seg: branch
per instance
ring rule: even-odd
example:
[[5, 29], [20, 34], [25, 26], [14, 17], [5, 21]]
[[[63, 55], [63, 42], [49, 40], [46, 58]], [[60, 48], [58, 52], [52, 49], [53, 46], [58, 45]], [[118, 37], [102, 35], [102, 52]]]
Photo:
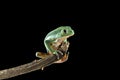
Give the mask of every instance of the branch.
[[[48, 66], [52, 64], [56, 61], [58, 60], [56, 55], [51, 55], [46, 58], [32, 61], [32, 62], [19, 66], [8, 69], [2, 70], [0, 72], [0, 80], [3, 79], [5, 79], [13, 77], [27, 73], [37, 70], [42, 69], [40, 68]], [[59, 58], [62, 58], [64, 56], [62, 55], [59, 53], [58, 52]]]
[[29, 63], [24, 64], [20, 66], [15, 67], [3, 70], [0, 71], [0, 80], [5, 79], [11, 78], [16, 76], [28, 73], [34, 71], [41, 69], [44, 67], [48, 66], [52, 64], [54, 64], [55, 61], [58, 61], [57, 57], [59, 56], [59, 59], [62, 59], [63, 57], [67, 52], [69, 45], [69, 43], [65, 44], [67, 43], [61, 43], [60, 47], [56, 50], [63, 52], [61, 53], [65, 54], [63, 56], [62, 54], [58, 52], [58, 55], [53, 54], [55, 55], [50, 55], [43, 59], [35, 60]]

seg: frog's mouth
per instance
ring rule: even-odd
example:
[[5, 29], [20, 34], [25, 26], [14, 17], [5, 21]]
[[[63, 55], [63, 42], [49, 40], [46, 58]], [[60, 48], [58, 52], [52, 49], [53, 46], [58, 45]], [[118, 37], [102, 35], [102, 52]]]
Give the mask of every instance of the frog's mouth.
[[[74, 35], [73, 33], [73, 35], [65, 36], [61, 38], [63, 41], [68, 38]], [[59, 37], [59, 39], [60, 39], [60, 38]]]

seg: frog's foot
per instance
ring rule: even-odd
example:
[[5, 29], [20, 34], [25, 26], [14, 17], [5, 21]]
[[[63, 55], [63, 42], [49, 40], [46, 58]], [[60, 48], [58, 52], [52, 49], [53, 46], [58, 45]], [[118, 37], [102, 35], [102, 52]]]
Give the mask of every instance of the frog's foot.
[[63, 56], [64, 57], [59, 60], [53, 63], [62, 63], [68, 60], [68, 58], [69, 54], [66, 54]]
[[58, 53], [54, 53], [57, 57], [58, 61], [60, 59], [58, 54], [59, 52], [62, 56], [63, 55], [65, 54], [60, 51], [59, 50], [55, 51]]
[[44, 58], [50, 55], [51, 54], [40, 52], [36, 52], [36, 57], [44, 59], [42, 58]]
[[60, 51], [58, 50], [56, 51], [62, 55], [65, 55]]

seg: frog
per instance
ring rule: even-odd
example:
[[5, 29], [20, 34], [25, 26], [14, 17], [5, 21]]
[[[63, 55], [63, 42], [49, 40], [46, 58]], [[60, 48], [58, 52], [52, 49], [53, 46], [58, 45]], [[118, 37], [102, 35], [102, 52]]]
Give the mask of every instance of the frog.
[[70, 54], [65, 54], [63, 58], [59, 60], [59, 57], [57, 54], [58, 54], [58, 51], [59, 51], [59, 54], [60, 52], [63, 56], [63, 53], [58, 50], [60, 48], [58, 47], [62, 47], [60, 46], [64, 44], [67, 46], [68, 49], [70, 43], [69, 42], [67, 39], [75, 34], [73, 28], [72, 30], [71, 26], [61, 26], [49, 32], [44, 39], [44, 43], [47, 53], [36, 52], [36, 57], [41, 58], [45, 58], [47, 56], [54, 54], [57, 56], [58, 60], [59, 61], [54, 62], [57, 63], [61, 63], [65, 62], [68, 58], [68, 55]]

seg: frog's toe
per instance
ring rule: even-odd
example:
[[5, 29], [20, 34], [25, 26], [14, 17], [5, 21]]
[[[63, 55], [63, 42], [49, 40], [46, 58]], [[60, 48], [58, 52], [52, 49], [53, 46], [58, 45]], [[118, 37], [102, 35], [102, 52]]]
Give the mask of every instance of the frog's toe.
[[68, 56], [70, 55], [66, 54], [63, 56], [64, 57], [59, 60], [53, 63], [62, 63], [67, 61], [68, 60]]
[[57, 52], [61, 54], [62, 55], [64, 54], [60, 51], [58, 49]]

